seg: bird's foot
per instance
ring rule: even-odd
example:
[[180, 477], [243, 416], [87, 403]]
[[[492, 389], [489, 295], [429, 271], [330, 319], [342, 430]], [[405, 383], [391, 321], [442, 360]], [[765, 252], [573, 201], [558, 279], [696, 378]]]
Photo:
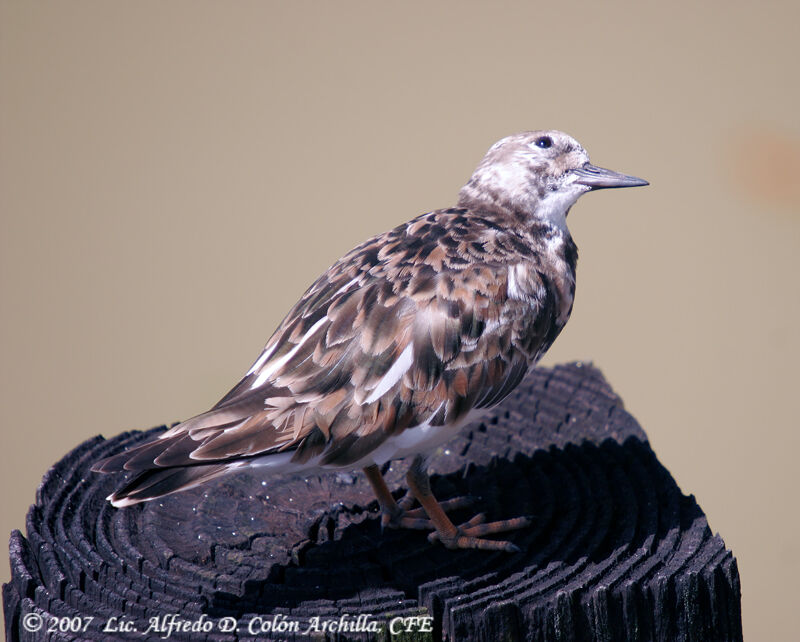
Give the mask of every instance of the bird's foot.
[[[521, 517], [485, 523], [486, 513], [480, 513], [458, 526], [451, 526], [452, 532], [446, 533], [450, 528], [440, 530], [429, 517], [422, 506], [412, 508], [416, 501], [414, 495], [410, 491], [392, 506], [381, 506], [381, 529], [390, 528], [434, 531], [427, 536], [430, 542], [440, 541], [447, 549], [470, 549], [495, 550], [509, 552], [520, 552], [519, 546], [507, 541], [483, 539], [483, 536], [525, 528], [533, 522], [529, 517]], [[470, 496], [460, 496], [438, 503], [445, 513], [470, 506], [475, 503], [475, 498]]]
[[[407, 491], [406, 495], [392, 506], [381, 505], [381, 529], [390, 528], [398, 529], [403, 528], [417, 530], [429, 530], [436, 531], [436, 526], [428, 517], [424, 509], [420, 506], [412, 508], [416, 500], [411, 491]], [[461, 496], [441, 502], [440, 506], [446, 512], [470, 506], [475, 503], [475, 498], [470, 496]]]
[[[522, 517], [485, 523], [486, 515], [481, 513], [456, 527], [447, 515], [447, 512], [473, 505], [475, 498], [463, 495], [439, 503], [432, 494], [423, 459], [417, 455], [407, 475], [409, 489], [404, 497], [396, 501], [389, 490], [376, 464], [364, 468], [365, 475], [372, 486], [378, 500], [381, 512], [381, 528], [399, 528], [434, 531], [427, 536], [431, 542], [440, 541], [447, 549], [475, 549], [520, 552], [519, 548], [511, 542], [483, 539], [483, 536], [523, 528], [533, 523], [529, 517]], [[412, 508], [414, 501], [419, 501], [420, 507]]]
[[520, 517], [485, 523], [485, 513], [479, 513], [468, 521], [454, 528], [453, 532], [447, 534], [437, 529], [428, 536], [430, 542], [440, 541], [447, 549], [475, 549], [503, 551], [513, 553], [521, 552], [520, 548], [511, 542], [507, 541], [483, 539], [482, 536], [524, 528], [530, 525], [533, 521], [528, 517]]

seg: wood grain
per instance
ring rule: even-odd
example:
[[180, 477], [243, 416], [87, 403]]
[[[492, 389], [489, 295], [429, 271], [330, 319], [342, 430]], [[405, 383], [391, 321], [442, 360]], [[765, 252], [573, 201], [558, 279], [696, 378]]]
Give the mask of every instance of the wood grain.
[[[78, 446], [45, 474], [27, 518], [27, 536], [13, 531], [10, 544], [12, 579], [3, 589], [7, 637], [11, 640], [55, 640], [160, 639], [158, 634], [142, 635], [150, 618], [175, 613], [185, 620], [237, 618], [240, 633], [172, 633], [172, 640], [312, 639], [301, 634], [250, 636], [246, 627], [256, 616], [284, 615], [305, 630], [311, 616], [333, 619], [367, 614], [383, 626], [395, 615], [431, 615], [433, 632], [390, 637], [387, 632], [328, 634], [327, 640], [741, 640], [740, 584], [736, 561], [719, 535], [713, 535], [694, 497], [684, 495], [649, 447], [645, 434], [594, 366], [571, 364], [550, 369], [539, 368], [482, 424], [469, 428], [432, 459], [433, 490], [440, 499], [466, 494], [476, 497], [475, 505], [454, 515], [465, 518], [484, 510], [490, 520], [531, 514], [535, 524], [508, 537], [524, 551], [519, 554], [448, 550], [428, 542], [424, 532], [380, 530], [376, 502], [362, 473], [344, 473], [298, 479], [258, 479], [246, 473], [131, 508], [115, 509], [103, 498], [124, 480], [119, 476], [89, 473], [92, 462], [149, 438], [159, 430], [126, 433], [108, 440], [98, 436]], [[82, 634], [25, 632], [21, 618], [32, 612], [50, 616], [92, 616], [96, 618]], [[135, 622], [139, 633], [109, 635], [100, 629], [111, 616]], [[396, 461], [385, 474], [390, 487], [400, 497], [406, 463]]]

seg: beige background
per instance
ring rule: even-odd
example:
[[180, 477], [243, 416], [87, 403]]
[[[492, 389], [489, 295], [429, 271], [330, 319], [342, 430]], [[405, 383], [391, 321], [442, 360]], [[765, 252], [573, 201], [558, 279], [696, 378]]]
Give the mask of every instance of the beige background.
[[562, 128], [582, 141], [598, 164], [648, 178], [651, 188], [588, 195], [573, 209], [569, 223], [581, 251], [574, 317], [545, 361], [594, 360], [647, 431], [660, 458], [686, 492], [693, 492], [740, 562], [746, 639], [785, 640], [795, 637], [798, 596], [797, 406], [800, 125], [798, 3], [432, 3], [326, 3], [2, 2], [0, 11], [0, 180], [2, 505], [0, 533], [21, 527], [36, 486], [48, 466], [85, 438], [186, 418], [209, 407], [244, 373], [283, 314], [316, 275], [357, 242], [423, 211], [453, 204], [457, 191], [491, 142], [507, 134], [531, 128]]

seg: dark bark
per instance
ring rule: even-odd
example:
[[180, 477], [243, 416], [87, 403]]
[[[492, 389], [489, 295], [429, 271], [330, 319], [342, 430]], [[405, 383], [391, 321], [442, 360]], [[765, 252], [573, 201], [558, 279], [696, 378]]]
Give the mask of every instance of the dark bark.
[[[7, 638], [13, 640], [58, 640], [159, 639], [165, 632], [142, 635], [153, 617], [173, 614], [194, 623], [204, 614], [215, 630], [209, 633], [171, 633], [171, 640], [312, 639], [289, 632], [250, 635], [246, 629], [256, 616], [284, 616], [304, 631], [315, 614], [324, 622], [366, 614], [382, 627], [395, 615], [431, 615], [433, 632], [391, 637], [385, 632], [328, 634], [328, 639], [524, 640], [741, 640], [740, 587], [736, 562], [719, 535], [713, 535], [693, 496], [684, 496], [649, 447], [644, 433], [594, 367], [575, 364], [537, 371], [483, 424], [469, 428], [432, 459], [432, 488], [439, 499], [465, 494], [477, 497], [474, 507], [455, 513], [456, 520], [484, 510], [490, 520], [531, 514], [535, 525], [504, 536], [522, 548], [522, 554], [447, 550], [418, 531], [380, 531], [376, 502], [362, 473], [335, 473], [303, 479], [258, 478], [242, 473], [199, 488], [126, 509], [114, 509], [103, 498], [123, 481], [121, 476], [89, 473], [92, 462], [155, 435], [159, 430], [126, 433], [109, 440], [97, 437], [80, 445], [46, 473], [27, 518], [27, 537], [13, 531], [10, 546], [12, 581], [3, 587]], [[94, 616], [85, 633], [46, 633], [56, 616]], [[395, 462], [385, 476], [399, 497], [407, 462]], [[138, 627], [135, 634], [101, 632], [111, 617]], [[22, 618], [33, 611], [43, 616], [43, 630], [26, 633]], [[219, 624], [226, 615], [238, 619], [239, 635], [219, 632]]]

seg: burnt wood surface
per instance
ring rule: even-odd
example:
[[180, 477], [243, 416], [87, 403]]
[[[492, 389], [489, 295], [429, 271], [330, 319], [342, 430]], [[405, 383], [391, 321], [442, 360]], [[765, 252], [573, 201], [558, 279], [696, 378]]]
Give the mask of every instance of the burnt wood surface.
[[[115, 510], [104, 498], [123, 482], [123, 476], [90, 473], [92, 462], [156, 435], [165, 427], [87, 440], [51, 468], [43, 479], [27, 518], [27, 536], [14, 530], [10, 542], [11, 581], [2, 588], [7, 640], [162, 640], [166, 629], [143, 635], [154, 617], [177, 616], [182, 622], [211, 622], [211, 632], [171, 631], [170, 640], [588, 640], [741, 640], [740, 587], [736, 561], [719, 535], [713, 535], [694, 497], [684, 495], [651, 450], [644, 433], [594, 366], [572, 364], [536, 370], [484, 423], [469, 427], [431, 460], [433, 490], [440, 499], [462, 495], [475, 496], [475, 505], [455, 513], [456, 522], [484, 510], [490, 520], [530, 514], [535, 524], [509, 536], [524, 552], [450, 551], [428, 542], [423, 531], [380, 531], [377, 504], [363, 475], [359, 472], [286, 479], [241, 474], [156, 501]], [[432, 632], [416, 631], [392, 637], [385, 627], [394, 616], [429, 616]], [[325, 622], [350, 622], [351, 631], [304, 636], [315, 615], [320, 629]], [[407, 462], [394, 462], [385, 476], [398, 497], [402, 495]], [[299, 630], [249, 634], [252, 623], [296, 622]], [[46, 631], [71, 626], [66, 616], [94, 617], [81, 633]], [[379, 633], [354, 630], [359, 614], [383, 628]], [[138, 632], [102, 632], [108, 621], [138, 628]], [[218, 630], [233, 622], [235, 618], [237, 634]]]

